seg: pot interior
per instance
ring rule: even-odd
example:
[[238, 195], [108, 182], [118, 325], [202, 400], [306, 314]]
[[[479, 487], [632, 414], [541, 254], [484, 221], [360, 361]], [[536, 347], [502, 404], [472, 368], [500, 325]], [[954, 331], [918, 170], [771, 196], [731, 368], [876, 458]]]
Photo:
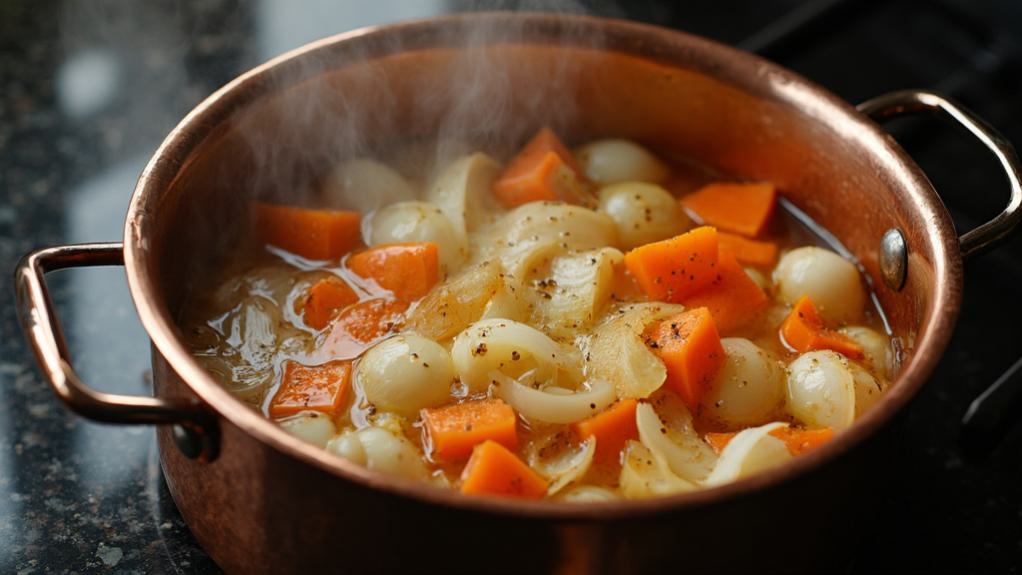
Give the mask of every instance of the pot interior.
[[[591, 19], [505, 16], [479, 20], [460, 19], [405, 25], [325, 41], [256, 70], [209, 99], [168, 140], [139, 184], [135, 222], [129, 217], [128, 242], [143, 259], [139, 265], [153, 285], [133, 285], [171, 325], [192, 290], [206, 288], [228, 252], [249, 234], [248, 203], [255, 198], [314, 205], [317, 199], [306, 190], [335, 163], [356, 155], [387, 157], [390, 148], [420, 138], [443, 142], [434, 157], [422, 158], [424, 174], [462, 150], [511, 151], [544, 124], [551, 126], [571, 144], [597, 137], [629, 137], [666, 156], [685, 157], [734, 177], [775, 182], [781, 194], [838, 237], [862, 263], [904, 352], [901, 371], [876, 420], [884, 419], [924, 380], [936, 357], [916, 358], [924, 343], [942, 349], [951, 327], [934, 325], [935, 305], [957, 306], [959, 261], [950, 222], [925, 178], [891, 140], [847, 106], [801, 78], [752, 56], [702, 39], [650, 27]], [[904, 231], [910, 250], [908, 281], [901, 292], [890, 291], [878, 278], [878, 250], [883, 233], [892, 226]], [[154, 338], [158, 346], [183, 350], [178, 337]]]

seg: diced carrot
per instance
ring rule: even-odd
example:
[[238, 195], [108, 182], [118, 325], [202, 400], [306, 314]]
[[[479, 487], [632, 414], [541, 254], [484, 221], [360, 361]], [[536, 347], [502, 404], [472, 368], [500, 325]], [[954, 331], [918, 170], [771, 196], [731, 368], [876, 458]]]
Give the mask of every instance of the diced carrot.
[[624, 258], [625, 266], [646, 295], [655, 300], [677, 303], [711, 285], [717, 276], [718, 246], [718, 235], [715, 228], [704, 226], [689, 231], [673, 238], [644, 245], [629, 251]]
[[[801, 429], [788, 426], [775, 429], [768, 434], [783, 441], [791, 454], [796, 456], [814, 450], [833, 438], [834, 434], [832, 428], [808, 429]], [[735, 436], [738, 432], [709, 432], [703, 438], [719, 454]]]
[[256, 229], [262, 241], [303, 257], [316, 260], [327, 260], [339, 258], [356, 247], [360, 240], [360, 213], [347, 211], [318, 210], [256, 202], [255, 209]]
[[734, 234], [723, 232], [718, 233], [720, 249], [731, 252], [740, 264], [758, 267], [772, 267], [777, 262], [778, 250], [776, 243], [750, 240]]
[[630, 398], [626, 398], [615, 403], [599, 413], [576, 423], [571, 427], [580, 438], [596, 437], [596, 450], [595, 457], [597, 461], [604, 462], [618, 461], [622, 449], [627, 441], [638, 437], [636, 418], [637, 400]]
[[435, 459], [450, 462], [464, 460], [470, 456], [474, 447], [486, 440], [492, 440], [512, 450], [517, 446], [516, 417], [514, 410], [500, 399], [482, 399], [435, 409], [422, 409], [421, 416], [424, 424], [425, 444], [429, 445], [431, 454]]
[[419, 242], [417, 243], [400, 243], [381, 245], [353, 255], [347, 261], [347, 267], [361, 277], [374, 280], [379, 286], [392, 292], [396, 298], [408, 301], [414, 301], [426, 295], [439, 280], [439, 262], [437, 245], [431, 242]]
[[350, 286], [339, 278], [329, 277], [321, 280], [310, 287], [302, 307], [303, 319], [308, 326], [318, 330], [322, 329], [327, 326], [332, 318], [343, 308], [358, 301], [358, 296]]
[[270, 404], [269, 415], [275, 418], [284, 417], [308, 410], [321, 412], [334, 416], [343, 406], [350, 387], [351, 361], [335, 361], [315, 366], [307, 366], [290, 360], [285, 363], [282, 381]]
[[773, 430], [769, 434], [784, 441], [789, 451], [793, 455], [800, 455], [816, 449], [830, 440], [834, 437], [834, 432], [831, 428], [809, 429], [805, 429], [793, 428], [789, 426]]
[[767, 305], [769, 298], [759, 286], [752, 280], [730, 252], [722, 251], [716, 268], [717, 276], [709, 287], [683, 300], [684, 304], [689, 307], [707, 307], [721, 333], [736, 329], [755, 317]]
[[386, 298], [377, 298], [359, 302], [343, 308], [334, 321], [330, 330], [320, 347], [321, 352], [331, 357], [353, 358], [360, 354], [366, 347], [401, 326], [405, 318], [404, 314], [410, 305], [405, 301]]
[[772, 183], [737, 183], [716, 182], [707, 185], [681, 199], [682, 205], [703, 223], [754, 238], [762, 232], [773, 213], [776, 201], [776, 189]]
[[782, 342], [789, 348], [795, 351], [802, 352], [825, 349], [833, 350], [852, 359], [863, 359], [864, 351], [854, 340], [843, 334], [826, 328], [813, 303], [808, 296], [803, 296], [797, 300], [788, 316], [782, 323], [779, 332]]
[[725, 355], [715, 323], [708, 309], [702, 307], [687, 310], [678, 315], [655, 324], [648, 332], [647, 341], [664, 363], [667, 371], [666, 385], [677, 393], [689, 408], [694, 409], [725, 360]]
[[572, 154], [549, 128], [544, 128], [514, 157], [492, 187], [492, 192], [501, 203], [508, 207], [512, 207], [535, 201], [545, 201], [562, 200], [577, 204], [583, 192], [581, 184], [582, 178], [581, 172]]
[[504, 446], [492, 440], [487, 440], [475, 447], [462, 475], [461, 493], [467, 494], [534, 499], [540, 498], [546, 493], [548, 485], [546, 481]]

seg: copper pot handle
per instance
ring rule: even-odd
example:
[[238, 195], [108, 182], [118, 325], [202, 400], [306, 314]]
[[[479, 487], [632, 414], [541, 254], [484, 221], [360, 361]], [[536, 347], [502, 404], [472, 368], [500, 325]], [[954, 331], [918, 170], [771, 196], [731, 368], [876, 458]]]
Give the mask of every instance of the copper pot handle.
[[92, 389], [81, 380], [72, 367], [65, 339], [53, 308], [44, 277], [46, 273], [66, 268], [123, 265], [123, 243], [94, 243], [43, 248], [30, 253], [21, 259], [15, 271], [17, 307], [20, 322], [43, 372], [52, 389], [65, 404], [78, 414], [96, 421], [119, 424], [173, 424], [175, 440], [184, 454], [200, 461], [210, 461], [216, 457], [219, 442], [217, 421], [211, 412], [196, 400], [132, 396], [106, 393]]
[[967, 109], [950, 100], [932, 92], [920, 90], [901, 90], [882, 95], [858, 104], [857, 109], [877, 122], [902, 116], [926, 112], [935, 113], [953, 120], [967, 130], [989, 149], [998, 159], [1007, 177], [1010, 187], [1010, 196], [1007, 207], [993, 219], [959, 236], [960, 249], [963, 257], [968, 257], [996, 245], [1007, 237], [1022, 220], [1022, 170], [1014, 147], [995, 129]]

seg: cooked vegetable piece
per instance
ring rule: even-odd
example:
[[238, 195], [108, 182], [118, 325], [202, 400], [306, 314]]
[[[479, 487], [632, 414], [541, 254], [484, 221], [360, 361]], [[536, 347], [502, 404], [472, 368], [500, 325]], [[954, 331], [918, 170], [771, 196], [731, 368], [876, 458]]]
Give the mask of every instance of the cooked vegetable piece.
[[350, 257], [347, 262], [348, 268], [361, 277], [374, 280], [379, 286], [392, 292], [396, 298], [407, 301], [415, 301], [426, 295], [439, 280], [439, 262], [437, 245], [431, 242], [416, 242], [384, 245], [366, 250]]
[[494, 441], [487, 440], [475, 447], [462, 475], [461, 492], [467, 494], [537, 499], [545, 495], [548, 487], [547, 482], [505, 447]]
[[670, 239], [645, 245], [629, 251], [624, 258], [626, 267], [646, 295], [655, 300], [676, 303], [710, 286], [717, 277], [718, 245], [717, 230], [711, 227], [703, 226]]
[[344, 404], [350, 387], [351, 361], [335, 361], [315, 366], [307, 366], [290, 360], [285, 363], [281, 385], [271, 401], [269, 411], [271, 417], [278, 418], [293, 415], [303, 411], [317, 411], [333, 416]]
[[340, 278], [330, 277], [319, 281], [310, 287], [304, 303], [302, 312], [305, 323], [312, 328], [320, 330], [327, 326], [335, 314], [348, 305], [355, 303], [359, 300], [358, 295]]
[[329, 260], [339, 258], [356, 247], [360, 241], [360, 214], [356, 212], [309, 209], [256, 202], [255, 207], [256, 228], [260, 239], [264, 242], [306, 258], [316, 260]]
[[777, 245], [771, 242], [759, 241], [747, 239], [741, 236], [725, 232], [718, 232], [720, 249], [731, 252], [739, 263], [745, 265], [766, 268], [773, 267], [777, 263], [778, 251]]
[[615, 403], [603, 411], [589, 418], [574, 424], [573, 428], [576, 434], [583, 439], [591, 437], [596, 438], [596, 460], [602, 462], [614, 462], [619, 460], [620, 454], [626, 442], [637, 438], [638, 434], [636, 426], [635, 411], [637, 404], [636, 399], [626, 398]]
[[683, 312], [677, 316], [661, 321], [648, 332], [647, 341], [664, 363], [667, 370], [666, 384], [678, 394], [690, 409], [695, 409], [702, 395], [711, 383], [717, 371], [725, 361], [725, 355], [716, 326], [708, 308], [700, 307]]
[[705, 186], [681, 199], [682, 205], [697, 217], [703, 223], [750, 237], [756, 237], [762, 232], [773, 213], [776, 201], [776, 189], [772, 183], [738, 183], [716, 182]]
[[379, 409], [412, 418], [422, 409], [441, 405], [450, 400], [451, 385], [455, 380], [454, 366], [446, 349], [436, 342], [413, 333], [403, 333], [386, 339], [370, 348], [361, 358], [356, 367], [355, 376], [366, 401]]
[[670, 169], [653, 154], [634, 142], [622, 139], [604, 139], [588, 143], [575, 151], [575, 156], [588, 179], [601, 185], [608, 185], [623, 182], [639, 182], [660, 183], [670, 175]]
[[704, 420], [711, 420], [732, 428], [763, 424], [775, 419], [784, 402], [786, 387], [784, 365], [769, 351], [761, 348], [748, 339], [731, 337], [721, 339], [726, 358], [701, 400], [701, 415]]
[[756, 317], [769, 301], [768, 297], [730, 253], [722, 251], [716, 269], [717, 275], [709, 287], [684, 300], [686, 307], [707, 307], [720, 332], [728, 332], [742, 326]]
[[830, 349], [853, 359], [861, 359], [865, 357], [862, 347], [852, 339], [846, 335], [826, 328], [809, 296], [802, 296], [795, 304], [790, 313], [781, 325], [779, 332], [783, 343], [794, 351], [803, 352], [815, 350]]
[[[769, 434], [783, 441], [792, 455], [800, 455], [816, 449], [834, 437], [834, 431], [830, 428], [804, 429], [787, 426], [777, 428], [769, 432]], [[738, 432], [711, 432], [706, 434], [705, 439], [716, 452], [720, 453]]]
[[855, 264], [830, 250], [814, 246], [805, 246], [791, 250], [783, 255], [772, 273], [778, 299], [792, 306], [804, 294], [811, 297], [819, 313], [826, 321], [838, 324], [852, 323], [860, 320], [867, 298], [859, 270]]
[[350, 358], [354, 358], [366, 349], [367, 345], [396, 330], [404, 322], [404, 314], [409, 304], [405, 301], [386, 298], [375, 298], [350, 305], [339, 313], [325, 339], [320, 351], [328, 356]]
[[421, 413], [425, 435], [425, 444], [430, 446], [432, 457], [437, 460], [452, 462], [464, 460], [471, 455], [474, 447], [487, 440], [492, 440], [512, 450], [517, 446], [516, 417], [511, 407], [499, 399], [481, 399], [434, 409], [424, 409]]
[[578, 204], [583, 192], [581, 182], [581, 172], [572, 154], [549, 128], [544, 128], [513, 158], [504, 171], [493, 185], [492, 190], [497, 199], [508, 208], [535, 201], [547, 201], [560, 200]]

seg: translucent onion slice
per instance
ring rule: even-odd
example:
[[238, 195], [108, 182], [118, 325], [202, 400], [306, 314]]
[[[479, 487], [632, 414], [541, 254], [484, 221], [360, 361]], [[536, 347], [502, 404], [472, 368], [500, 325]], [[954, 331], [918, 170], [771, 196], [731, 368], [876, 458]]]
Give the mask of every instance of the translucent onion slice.
[[501, 168], [500, 164], [485, 154], [477, 152], [458, 159], [445, 169], [431, 186], [427, 194], [429, 201], [437, 205], [451, 221], [458, 236], [464, 241], [466, 234], [485, 221], [493, 209], [490, 191], [491, 184], [499, 175]]
[[561, 388], [538, 389], [530, 385], [533, 380], [530, 375], [522, 376], [527, 384], [496, 371], [489, 373], [489, 379], [495, 382], [492, 388], [492, 394], [503, 400], [526, 418], [553, 424], [567, 424], [580, 421], [600, 411], [614, 402], [616, 398], [613, 385], [604, 380], [591, 380], [588, 389], [571, 393]]
[[655, 321], [677, 314], [684, 310], [683, 306], [671, 304], [643, 303], [624, 307], [612, 314], [610, 320], [596, 327], [588, 341], [588, 374], [598, 379], [606, 379], [614, 384], [620, 397], [645, 398], [661, 387], [666, 378], [666, 370], [663, 363], [646, 345], [641, 337], [647, 325]]
[[691, 491], [698, 489], [696, 485], [674, 474], [666, 464], [659, 459], [641, 443], [629, 439], [624, 450], [619, 482], [621, 491], [627, 498], [634, 499], [655, 497]]
[[707, 486], [715, 486], [734, 481], [784, 463], [793, 457], [783, 441], [768, 434], [773, 430], [788, 426], [784, 423], [776, 422], [757, 427], [746, 429], [738, 433], [727, 445], [721, 453], [717, 464], [705, 482]]
[[698, 482], [709, 476], [717, 461], [717, 457], [713, 450], [690, 429], [679, 430], [671, 427], [659, 417], [650, 404], [641, 402], [636, 409], [636, 421], [641, 442], [653, 455], [657, 460], [668, 466], [673, 473], [687, 480]]
[[592, 436], [578, 446], [564, 436], [567, 432], [553, 433], [538, 441], [533, 442], [527, 452], [527, 461], [531, 467], [550, 481], [547, 493], [548, 496], [555, 494], [585, 476], [591, 466], [595, 452], [596, 439]]

